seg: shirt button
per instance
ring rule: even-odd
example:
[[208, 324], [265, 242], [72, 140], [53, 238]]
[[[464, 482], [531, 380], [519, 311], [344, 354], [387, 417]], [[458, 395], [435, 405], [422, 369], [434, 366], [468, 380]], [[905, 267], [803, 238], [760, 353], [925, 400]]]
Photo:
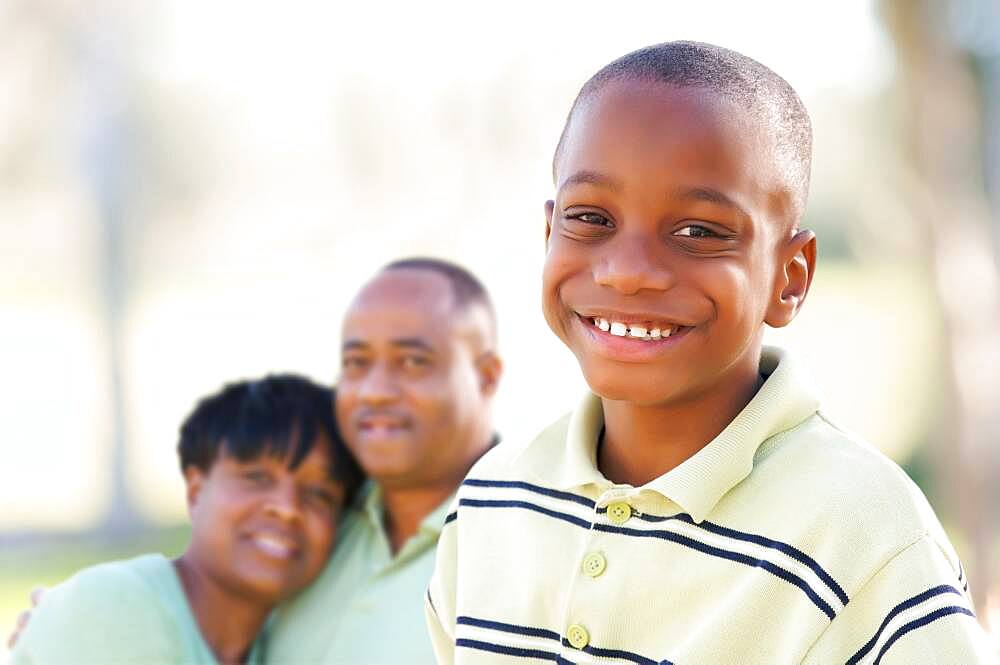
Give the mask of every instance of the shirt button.
[[607, 510], [607, 514], [610, 521], [616, 525], [620, 525], [626, 522], [632, 515], [632, 510], [629, 504], [624, 502], [617, 502], [609, 505]]
[[589, 642], [589, 633], [584, 627], [578, 624], [573, 624], [568, 627], [567, 632], [567, 638], [572, 647], [578, 649], [583, 649]]
[[593, 578], [600, 576], [605, 571], [607, 563], [605, 557], [599, 553], [594, 552], [587, 554], [583, 561], [582, 569], [585, 574]]

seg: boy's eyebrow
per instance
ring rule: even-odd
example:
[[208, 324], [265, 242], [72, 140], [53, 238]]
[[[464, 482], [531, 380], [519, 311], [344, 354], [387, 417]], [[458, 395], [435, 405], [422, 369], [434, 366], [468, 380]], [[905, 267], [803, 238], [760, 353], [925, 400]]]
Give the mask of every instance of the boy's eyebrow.
[[622, 188], [620, 182], [606, 175], [596, 171], [586, 170], [582, 170], [576, 172], [564, 180], [559, 186], [560, 188], [576, 184], [589, 184], [604, 187], [613, 191], [618, 191]]
[[718, 204], [732, 209], [743, 216], [749, 218], [750, 216], [744, 208], [738, 204], [731, 198], [722, 192], [712, 188], [703, 187], [683, 188], [674, 189], [673, 197], [684, 200], [703, 201]]

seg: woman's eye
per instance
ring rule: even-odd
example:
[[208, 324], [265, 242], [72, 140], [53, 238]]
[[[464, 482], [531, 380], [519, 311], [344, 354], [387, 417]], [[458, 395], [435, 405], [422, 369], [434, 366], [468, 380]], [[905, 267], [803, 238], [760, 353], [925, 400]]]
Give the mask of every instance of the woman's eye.
[[265, 471], [257, 469], [251, 469], [243, 472], [242, 477], [251, 483], [256, 484], [263, 484], [269, 481], [270, 477]]
[[313, 487], [308, 490], [308, 496], [313, 499], [325, 505], [330, 506], [336, 505], [337, 501], [333, 494], [324, 488], [320, 487]]
[[702, 238], [710, 238], [721, 237], [721, 235], [704, 226], [695, 224], [690, 224], [674, 232], [675, 236]]

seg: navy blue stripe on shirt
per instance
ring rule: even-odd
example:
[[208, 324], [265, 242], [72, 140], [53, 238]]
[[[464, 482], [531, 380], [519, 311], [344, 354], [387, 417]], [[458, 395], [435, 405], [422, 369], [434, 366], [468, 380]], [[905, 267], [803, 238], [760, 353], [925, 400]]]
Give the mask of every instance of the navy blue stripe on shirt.
[[[575, 648], [563, 637], [551, 630], [465, 616], [458, 616], [455, 624], [477, 627], [507, 633], [551, 640], [554, 646], [561, 644], [570, 648]], [[656, 661], [632, 652], [618, 649], [608, 649], [587, 645], [581, 650], [585, 653], [599, 657], [621, 659], [630, 661], [640, 665], [673, 665], [668, 661]], [[499, 653], [510, 653], [506, 650], [531, 651], [538, 653], [549, 653], [543, 650], [524, 649], [520, 647], [510, 647], [461, 637], [458, 641], [475, 642], [479, 645], [487, 645], [492, 648], [486, 649]]]
[[595, 505], [595, 502], [585, 497], [568, 492], [551, 489], [521, 481], [505, 481], [474, 479], [467, 479], [461, 484], [474, 487], [482, 487], [511, 488], [522, 489], [558, 499], [571, 501], [592, 509]]
[[429, 605], [436, 617], [437, 612], [435, 607], [430, 593], [430, 589], [427, 589], [426, 593], [426, 597]]
[[444, 522], [445, 525], [457, 519], [457, 510], [448, 514], [445, 519]]
[[752, 567], [760, 568], [788, 582], [801, 589], [812, 602], [832, 620], [836, 614], [832, 607], [816, 593], [808, 583], [798, 576], [771, 562], [740, 553], [716, 547], [673, 532], [662, 530], [640, 530], [610, 525], [596, 524], [593, 528], [598, 531], [627, 535], [637, 537], [656, 538], [673, 542], [710, 555], [740, 563]]
[[958, 590], [949, 585], [939, 585], [914, 596], [898, 604], [890, 610], [870, 640], [864, 645], [847, 661], [845, 665], [853, 665], [858, 662], [872, 649], [891, 620], [901, 613], [933, 597], [947, 593], [962, 595]]
[[491, 508], [520, 508], [536, 512], [583, 528], [636, 537], [655, 538], [674, 542], [707, 554], [762, 569], [800, 588], [813, 603], [832, 620], [836, 614], [832, 607], [812, 589], [805, 580], [773, 563], [744, 554], [712, 546], [682, 535], [664, 530], [640, 530], [601, 524], [593, 524], [578, 517], [557, 511], [525, 501], [515, 500], [486, 500], [462, 498], [459, 502], [460, 506]]
[[515, 500], [487, 500], [463, 498], [459, 500], [459, 506], [497, 508], [521, 508], [537, 512], [553, 518], [562, 520], [586, 529], [590, 529], [592, 523], [578, 517], [557, 511], [525, 501]]
[[[627, 651], [616, 649], [606, 649], [588, 645], [579, 650], [590, 655], [605, 658], [613, 658], [630, 661], [639, 665], [674, 665], [668, 660], [656, 661], [652, 659]], [[562, 641], [563, 646], [574, 648], [567, 639], [563, 638]]]
[[[837, 597], [845, 605], [849, 603], [849, 598], [843, 589], [820, 564], [804, 552], [789, 544], [756, 534], [740, 531], [705, 520], [698, 523], [687, 513], [679, 513], [674, 515], [662, 516], [643, 514], [635, 514], [638, 518], [651, 523], [673, 520], [678, 520], [715, 534], [755, 544], [779, 551], [809, 567], [817, 576]], [[550, 489], [522, 481], [505, 481], [474, 479], [468, 479], [462, 484], [477, 487], [517, 488], [558, 499], [571, 501], [590, 508], [595, 508], [595, 502], [585, 497], [568, 492]], [[606, 513], [607, 507], [599, 507], [597, 513]]]
[[463, 647], [505, 655], [523, 658], [530, 658], [550, 661], [558, 663], [570, 663], [560, 658], [560, 654], [541, 650], [510, 646], [463, 638], [458, 638], [455, 643], [456, 647]]
[[883, 656], [895, 642], [907, 633], [933, 622], [942, 617], [957, 614], [964, 614], [969, 616], [975, 618], [974, 613], [964, 607], [956, 606], [947, 606], [938, 609], [920, 618], [909, 622], [898, 629], [886, 642], [880, 650], [872, 665], [879, 665]]
[[530, 627], [490, 620], [481, 619], [465, 616], [460, 616], [456, 618], [456, 623], [460, 625], [466, 625], [494, 630], [527, 636], [536, 637], [552, 640], [556, 642], [560, 641], [560, 635], [556, 632], [542, 628]]

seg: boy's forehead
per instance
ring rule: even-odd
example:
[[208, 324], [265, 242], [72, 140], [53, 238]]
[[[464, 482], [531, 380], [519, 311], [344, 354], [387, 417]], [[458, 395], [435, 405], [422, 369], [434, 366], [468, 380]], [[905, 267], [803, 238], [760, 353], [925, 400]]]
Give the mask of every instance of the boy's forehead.
[[770, 209], [777, 195], [791, 190], [774, 159], [774, 135], [763, 122], [710, 88], [695, 86], [684, 86], [639, 80], [610, 81], [580, 101], [570, 118], [555, 166], [556, 189], [579, 178], [592, 179], [596, 175], [605, 176], [613, 184], [625, 185], [631, 178], [644, 176], [656, 169], [665, 169], [673, 182], [662, 182], [664, 190], [673, 185], [695, 187], [710, 184], [727, 184], [747, 194], [760, 194]]

